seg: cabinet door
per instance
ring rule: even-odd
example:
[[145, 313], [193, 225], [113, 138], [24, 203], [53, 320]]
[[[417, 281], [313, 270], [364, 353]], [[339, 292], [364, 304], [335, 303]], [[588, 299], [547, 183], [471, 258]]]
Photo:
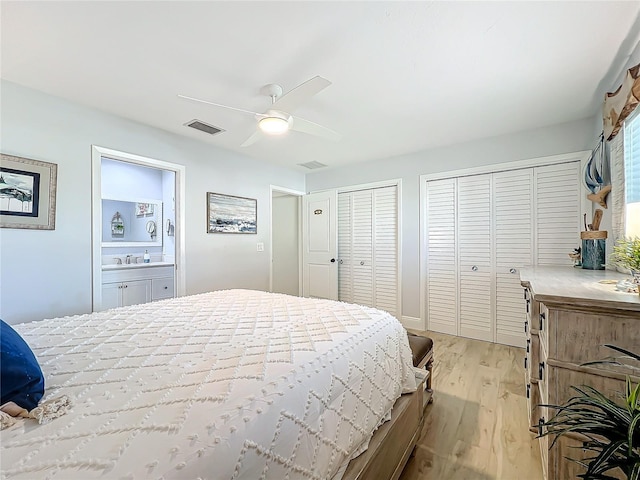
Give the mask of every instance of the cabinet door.
[[457, 319], [458, 303], [456, 236], [456, 179], [445, 179], [427, 182], [426, 193], [427, 278], [426, 289], [426, 302], [427, 328], [436, 332], [457, 335]]
[[121, 289], [122, 283], [118, 282], [119, 283], [102, 283], [102, 304], [101, 309], [105, 310], [121, 306]]
[[149, 302], [151, 299], [151, 280], [137, 280], [135, 281], [128, 281], [123, 283], [121, 291], [122, 293], [122, 306], [126, 306], [140, 304]]
[[174, 297], [174, 277], [165, 277], [163, 278], [153, 278], [151, 281], [151, 294], [152, 300], [156, 300], [170, 298]]
[[494, 173], [494, 221], [495, 243], [496, 293], [496, 339], [498, 343], [521, 347], [525, 347], [525, 337], [522, 333], [523, 325], [526, 315], [526, 307], [519, 276], [521, 267], [533, 265], [533, 169], [527, 169]]
[[572, 265], [572, 261], [568, 255], [579, 245], [580, 221], [580, 185], [576, 180], [579, 176], [579, 162], [538, 167], [534, 169], [535, 178], [536, 232], [536, 265]]
[[461, 336], [488, 341], [494, 341], [494, 317], [493, 298], [494, 294], [493, 240], [491, 225], [492, 215], [492, 174], [458, 177], [458, 224], [459, 290], [459, 332]]

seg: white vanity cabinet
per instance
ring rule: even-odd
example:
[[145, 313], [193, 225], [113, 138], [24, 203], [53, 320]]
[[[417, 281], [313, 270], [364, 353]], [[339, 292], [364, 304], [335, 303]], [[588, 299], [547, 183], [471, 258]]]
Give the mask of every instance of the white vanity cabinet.
[[163, 263], [145, 265], [136, 264], [119, 266], [115, 268], [111, 266], [103, 267], [102, 276], [102, 295], [101, 310], [150, 302], [151, 301], [175, 297], [174, 265]]

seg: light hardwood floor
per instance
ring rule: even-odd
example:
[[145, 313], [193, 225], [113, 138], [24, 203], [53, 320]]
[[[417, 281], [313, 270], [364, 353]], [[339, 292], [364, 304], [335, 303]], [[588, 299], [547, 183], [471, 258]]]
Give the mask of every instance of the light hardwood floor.
[[542, 480], [542, 472], [539, 448], [533, 434], [529, 433], [524, 383], [523, 349], [435, 333], [413, 331], [434, 338], [434, 373], [433, 378], [434, 402], [426, 408], [424, 427], [413, 456], [408, 462], [399, 480], [487, 480], [491, 479], [510, 480]]

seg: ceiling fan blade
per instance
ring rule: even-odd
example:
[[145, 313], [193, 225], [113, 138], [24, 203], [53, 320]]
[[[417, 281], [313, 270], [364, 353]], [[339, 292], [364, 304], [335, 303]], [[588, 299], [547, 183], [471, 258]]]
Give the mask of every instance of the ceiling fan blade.
[[291, 130], [297, 131], [320, 137], [326, 138], [335, 141], [341, 140], [342, 136], [333, 130], [305, 119], [298, 117], [293, 117]]
[[242, 147], [246, 147], [252, 145], [262, 137], [262, 133], [258, 130], [256, 130], [251, 136], [240, 145]]
[[229, 106], [208, 101], [204, 100], [179, 94], [177, 96], [181, 98], [197, 102], [228, 109], [245, 113], [253, 115], [264, 116], [264, 114], [234, 107]]
[[327, 87], [331, 85], [330, 81], [320, 76], [316, 76], [293, 89], [276, 100], [276, 102], [270, 107], [275, 109], [287, 112], [291, 112], [301, 104]]

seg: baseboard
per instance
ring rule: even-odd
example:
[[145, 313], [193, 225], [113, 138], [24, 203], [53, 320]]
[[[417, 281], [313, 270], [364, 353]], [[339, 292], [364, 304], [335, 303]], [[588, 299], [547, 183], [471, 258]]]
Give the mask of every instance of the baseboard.
[[404, 327], [412, 329], [421, 331], [425, 330], [424, 324], [420, 318], [407, 316], [401, 316], [401, 322]]

